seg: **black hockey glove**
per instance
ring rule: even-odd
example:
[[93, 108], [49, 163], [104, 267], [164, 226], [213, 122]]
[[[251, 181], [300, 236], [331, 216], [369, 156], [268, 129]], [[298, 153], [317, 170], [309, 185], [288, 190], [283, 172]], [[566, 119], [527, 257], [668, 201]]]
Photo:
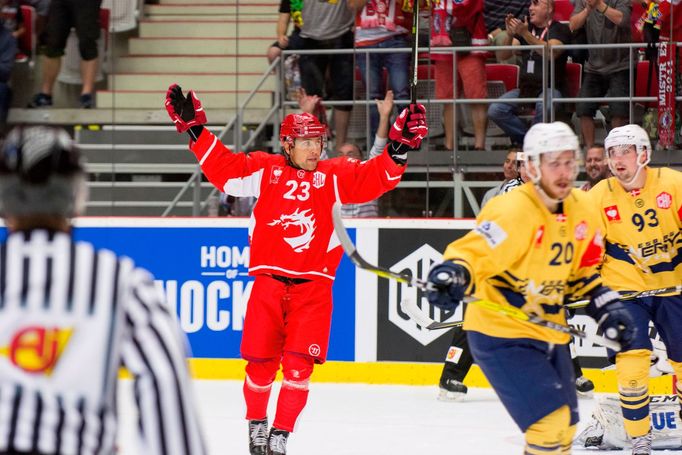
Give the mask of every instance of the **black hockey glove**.
[[426, 291], [426, 297], [430, 304], [447, 311], [454, 311], [463, 299], [470, 282], [470, 275], [467, 269], [463, 266], [450, 261], [444, 261], [443, 263], [434, 265], [429, 272], [427, 281], [431, 288]]
[[605, 337], [620, 342], [622, 351], [628, 350], [636, 334], [636, 330], [635, 323], [632, 316], [621, 301], [618, 293], [605, 286], [600, 286], [593, 291], [586, 312], [598, 323], [598, 327]]

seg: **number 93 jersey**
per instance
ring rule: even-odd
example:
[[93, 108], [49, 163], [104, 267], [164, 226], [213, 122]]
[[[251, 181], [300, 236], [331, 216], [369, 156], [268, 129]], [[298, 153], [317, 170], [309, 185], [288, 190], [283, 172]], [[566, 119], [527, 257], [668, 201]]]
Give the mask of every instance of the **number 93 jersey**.
[[638, 190], [626, 191], [614, 177], [601, 181], [588, 193], [599, 210], [605, 239], [605, 257], [601, 272], [605, 283], [617, 291], [643, 291], [679, 285], [682, 281], [682, 173], [668, 168], [646, 168], [646, 182], [643, 188]]
[[[597, 215], [586, 193], [573, 189], [563, 203], [563, 210], [553, 214], [545, 207], [532, 183], [527, 183], [513, 191], [493, 198], [478, 215], [476, 228], [447, 247], [444, 257], [467, 266], [472, 278], [472, 287], [469, 291], [477, 298], [511, 305], [557, 323], [566, 324], [563, 302], [567, 299], [580, 299], [602, 283], [596, 269], [603, 253], [601, 236], [598, 231]], [[464, 328], [491, 336], [505, 338], [528, 338], [563, 344], [569, 341], [569, 335], [516, 319], [470, 304], [466, 310]]]

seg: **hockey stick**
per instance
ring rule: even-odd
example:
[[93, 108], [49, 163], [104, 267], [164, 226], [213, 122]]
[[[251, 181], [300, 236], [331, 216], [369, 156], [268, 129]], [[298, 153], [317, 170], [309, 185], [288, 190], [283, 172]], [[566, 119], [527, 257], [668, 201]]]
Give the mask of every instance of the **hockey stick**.
[[416, 105], [417, 101], [418, 66], [418, 44], [419, 22], [419, 0], [413, 0], [413, 20], [411, 33], [412, 35], [412, 48], [411, 52], [412, 60], [412, 79], [410, 87], [411, 93], [411, 103]]
[[[341, 213], [341, 204], [337, 203], [333, 205], [332, 218], [335, 231], [345, 252], [358, 267], [382, 277], [392, 279], [425, 290], [429, 290], [429, 284], [410, 275], [397, 273], [385, 268], [373, 265], [366, 261], [358, 252], [343, 224]], [[620, 344], [616, 341], [600, 337], [595, 337], [575, 328], [552, 322], [535, 315], [525, 313], [521, 309], [507, 305], [500, 304], [496, 302], [481, 300], [466, 300], [471, 303], [508, 316], [520, 320], [585, 339], [599, 345], [605, 346], [615, 351], [620, 351]], [[415, 302], [411, 304], [403, 305], [404, 300], [401, 304], [401, 309], [420, 325], [430, 330], [450, 327], [454, 325], [443, 326], [443, 324], [452, 324], [436, 322], [428, 323], [425, 319], [431, 320], [423, 315]]]

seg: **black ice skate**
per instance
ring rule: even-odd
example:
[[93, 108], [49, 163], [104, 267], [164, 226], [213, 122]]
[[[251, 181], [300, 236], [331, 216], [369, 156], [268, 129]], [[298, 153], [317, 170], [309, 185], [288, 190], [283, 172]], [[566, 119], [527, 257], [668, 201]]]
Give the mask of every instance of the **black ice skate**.
[[458, 401], [462, 400], [467, 393], [468, 389], [462, 382], [452, 379], [447, 379], [443, 381], [440, 381], [439, 388], [440, 389], [438, 399], [442, 401]]
[[576, 379], [575, 384], [577, 393], [582, 396], [587, 397], [592, 397], [594, 390], [594, 383], [590, 380], [584, 376], [581, 376]]
[[288, 431], [277, 429], [273, 427], [270, 431], [268, 439], [267, 448], [267, 455], [286, 455], [286, 447], [287, 439], [289, 435]]
[[267, 451], [268, 433], [268, 423], [267, 418], [262, 420], [249, 420], [248, 424], [249, 436], [249, 445], [250, 455], [266, 455]]
[[644, 436], [632, 438], [632, 455], [651, 455], [652, 437], [652, 433], [650, 432]]

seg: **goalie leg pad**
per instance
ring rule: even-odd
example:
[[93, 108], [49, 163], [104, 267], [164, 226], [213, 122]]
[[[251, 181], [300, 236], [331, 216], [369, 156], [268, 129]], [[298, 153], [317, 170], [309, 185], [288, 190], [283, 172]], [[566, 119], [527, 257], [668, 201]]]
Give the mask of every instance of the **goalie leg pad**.
[[267, 407], [271, 390], [280, 362], [276, 359], [265, 359], [263, 360], [249, 360], [246, 366], [246, 375], [243, 387], [243, 392], [247, 408], [246, 419], [251, 420], [262, 420], [266, 418], [267, 414]]
[[682, 422], [682, 362], [675, 362], [669, 359], [669, 363], [670, 363], [675, 373], [677, 380], [675, 383], [675, 390], [677, 397], [677, 399], [681, 409], [680, 412], [680, 418]]
[[288, 431], [293, 432], [296, 421], [306, 404], [309, 391], [309, 380], [314, 368], [314, 358], [310, 356], [306, 356], [295, 353], [285, 352], [282, 360], [283, 370], [283, 376], [282, 387], [279, 394], [275, 419], [273, 425], [275, 428]]
[[526, 443], [525, 454], [532, 455], [560, 455], [563, 451], [563, 447], [570, 432], [570, 441], [576, 428], [570, 425], [571, 415], [569, 408], [565, 405], [534, 423], [528, 428], [525, 434]]
[[646, 435], [650, 430], [649, 398], [649, 371], [651, 351], [646, 349], [637, 349], [617, 354], [616, 359], [616, 372], [624, 424], [627, 434], [631, 437], [638, 437]]

